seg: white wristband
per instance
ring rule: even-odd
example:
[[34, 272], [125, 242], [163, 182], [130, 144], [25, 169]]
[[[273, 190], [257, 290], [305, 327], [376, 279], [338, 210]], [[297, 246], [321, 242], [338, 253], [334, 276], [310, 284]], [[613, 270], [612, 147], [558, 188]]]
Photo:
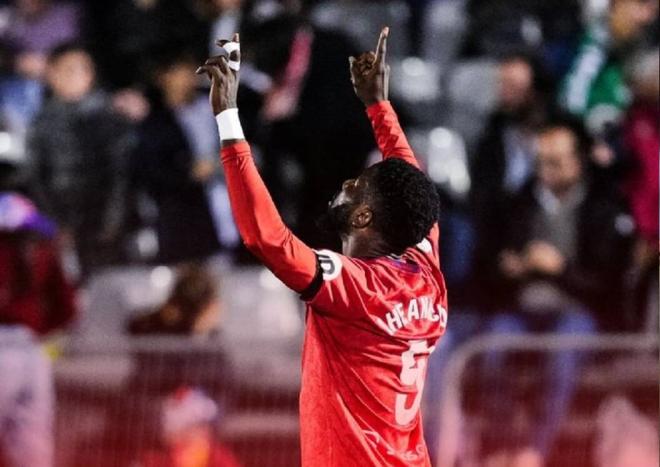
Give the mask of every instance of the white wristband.
[[221, 140], [226, 140], [245, 139], [244, 135], [238, 114], [238, 108], [232, 108], [223, 111], [215, 117], [218, 125], [219, 134]]

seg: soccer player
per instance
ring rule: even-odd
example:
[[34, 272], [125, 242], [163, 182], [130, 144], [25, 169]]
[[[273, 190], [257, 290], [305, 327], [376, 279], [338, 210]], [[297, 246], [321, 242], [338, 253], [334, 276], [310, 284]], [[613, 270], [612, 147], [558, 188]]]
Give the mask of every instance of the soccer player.
[[223, 143], [221, 156], [235, 219], [245, 245], [289, 287], [300, 294], [307, 307], [300, 404], [302, 464], [309, 467], [338, 466], [430, 466], [430, 461], [424, 440], [419, 409], [428, 358], [447, 325], [446, 285], [439, 268], [437, 215], [439, 206], [437, 191], [420, 170], [388, 100], [387, 27], [382, 30], [376, 51], [350, 58], [350, 75], [357, 95], [364, 103], [384, 160], [365, 170], [359, 177], [345, 182], [337, 196], [330, 203], [327, 217], [341, 235], [343, 255], [327, 250], [315, 251], [303, 243], [285, 226], [258, 173], [240, 125], [236, 101], [240, 62], [238, 36], [218, 44], [227, 51], [227, 56], [213, 57], [197, 70], [211, 77], [210, 99]]

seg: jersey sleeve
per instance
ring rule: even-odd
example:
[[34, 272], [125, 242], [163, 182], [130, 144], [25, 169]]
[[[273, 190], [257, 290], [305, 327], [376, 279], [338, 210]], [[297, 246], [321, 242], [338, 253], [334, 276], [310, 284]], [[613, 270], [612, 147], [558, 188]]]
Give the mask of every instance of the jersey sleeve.
[[420, 169], [418, 162], [399, 123], [398, 118], [390, 102], [388, 101], [382, 101], [367, 107], [367, 114], [371, 122], [377, 144], [382, 154], [384, 159], [393, 158], [398, 158], [403, 160]]
[[236, 224], [246, 247], [262, 261], [285, 285], [299, 293], [308, 289], [318, 275], [319, 265], [315, 252], [292, 233], [284, 223], [256, 167], [248, 144], [245, 140], [223, 147], [221, 155], [232, 210]]

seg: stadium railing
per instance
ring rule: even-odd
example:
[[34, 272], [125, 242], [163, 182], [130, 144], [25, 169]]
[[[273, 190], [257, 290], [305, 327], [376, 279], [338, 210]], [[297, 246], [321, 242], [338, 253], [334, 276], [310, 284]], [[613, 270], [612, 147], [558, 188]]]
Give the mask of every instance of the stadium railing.
[[[465, 401], [468, 397], [466, 385], [472, 364], [489, 352], [498, 351], [515, 354], [522, 354], [527, 361], [532, 353], [545, 353], [576, 350], [593, 355], [607, 355], [618, 354], [621, 365], [617, 366], [614, 359], [594, 359], [582, 370], [578, 390], [598, 386], [597, 392], [610, 394], [624, 392], [631, 386], [644, 386], [651, 399], [650, 404], [653, 416], [657, 416], [658, 404], [658, 334], [604, 334], [592, 336], [577, 336], [545, 334], [506, 335], [490, 334], [474, 338], [456, 349], [450, 358], [445, 368], [441, 401], [437, 411], [440, 428], [435, 451], [434, 466], [439, 467], [455, 467], [460, 459], [465, 428]], [[571, 465], [591, 465], [591, 452], [580, 452], [581, 461], [572, 461]], [[596, 417], [592, 413], [587, 415], [587, 431], [593, 431]], [[646, 368], [639, 368], [639, 355], [645, 355]], [[501, 378], [512, 378], [511, 374], [503, 373]], [[626, 369], [628, 374], [616, 370]], [[600, 366], [595, 362], [600, 361]]]
[[212, 423], [222, 443], [230, 448], [245, 467], [256, 466], [288, 467], [299, 464], [297, 400], [300, 379], [299, 358], [270, 354], [264, 343], [254, 343], [249, 353], [263, 353], [264, 368], [252, 368], [253, 377], [238, 368], [230, 344], [221, 340], [199, 341], [191, 338], [165, 337], [72, 342], [54, 364], [56, 399], [56, 455], [58, 467], [96, 466], [101, 467], [137, 466], [142, 455], [160, 448], [163, 401], [183, 387], [200, 389], [216, 405], [219, 416]]

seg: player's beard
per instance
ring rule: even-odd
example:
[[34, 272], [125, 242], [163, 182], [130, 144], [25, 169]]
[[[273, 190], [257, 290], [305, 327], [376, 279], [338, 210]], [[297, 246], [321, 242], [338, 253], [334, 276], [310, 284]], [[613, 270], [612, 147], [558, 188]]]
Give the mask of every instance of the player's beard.
[[320, 230], [326, 233], [333, 234], [337, 234], [341, 236], [346, 235], [350, 232], [350, 217], [355, 208], [354, 203], [345, 203], [335, 206], [329, 205], [326, 211], [317, 221], [317, 225]]

